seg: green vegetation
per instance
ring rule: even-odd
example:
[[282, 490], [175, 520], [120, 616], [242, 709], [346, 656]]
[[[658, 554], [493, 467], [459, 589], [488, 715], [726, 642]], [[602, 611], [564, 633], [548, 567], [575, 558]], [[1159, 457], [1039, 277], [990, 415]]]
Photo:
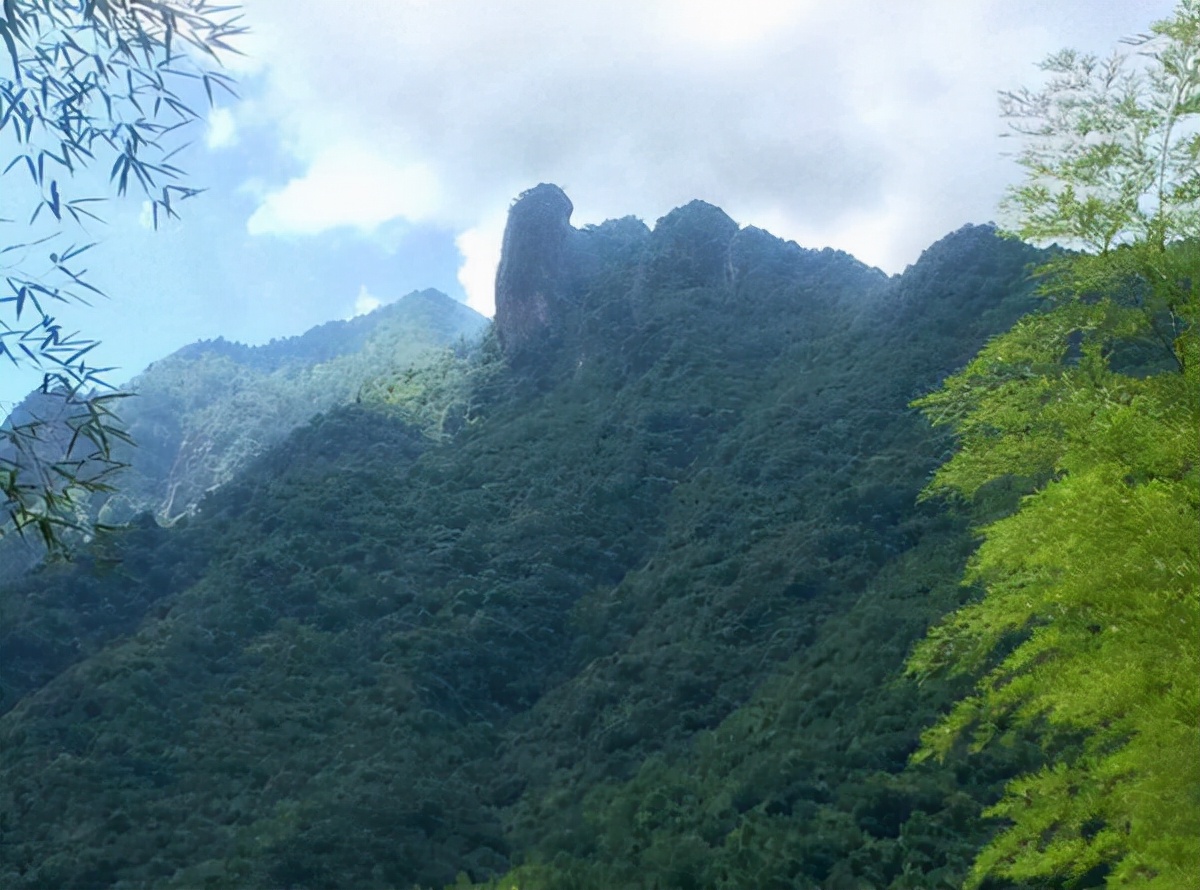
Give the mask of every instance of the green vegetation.
[[[288, 433], [318, 413], [357, 400], [370, 404], [405, 403], [395, 409], [433, 435], [460, 422], [465, 405], [452, 405], [461, 394], [453, 391], [456, 369], [486, 324], [486, 319], [440, 292], [428, 290], [410, 294], [367, 316], [324, 324], [303, 335], [255, 347], [220, 340], [193, 344], [157, 362], [128, 384], [121, 411], [122, 422], [136, 446], [124, 441], [113, 443], [111, 455], [123, 468], [111, 478], [116, 490], [98, 492], [73, 504], [75, 523], [83, 528], [116, 526], [147, 510], [166, 525], [194, 512], [202, 497], [234, 478], [248, 463], [282, 441]], [[0, 583], [18, 578], [47, 557], [41, 545], [10, 536], [0, 540]], [[17, 408], [12, 419], [19, 426], [30, 417], [54, 418], [62, 411], [61, 399], [34, 392]], [[64, 529], [59, 536], [63, 546], [79, 546], [84, 535]]]
[[[1143, 81], [1071, 55], [1056, 56], [1048, 95], [1014, 94], [1015, 110], [1046, 109], [1025, 160], [1033, 178], [1012, 197], [1030, 238], [1067, 237], [1092, 252], [1041, 249], [969, 225], [932, 245], [904, 275], [889, 278], [836, 251], [803, 251], [695, 201], [648, 228], [629, 218], [578, 232], [567, 227], [554, 186], [541, 186], [545, 213], [517, 239], [543, 292], [507, 319], [521, 351], [511, 362], [495, 330], [419, 366], [393, 361], [401, 341], [357, 327], [333, 327], [272, 351], [216, 342], [163, 363], [156, 386], [187, 409], [181, 422], [147, 389], [143, 437], [170, 444], [203, 433], [220, 483], [167, 529], [144, 513], [61, 562], [0, 586], [0, 886], [16, 888], [523, 888], [721, 888], [1092, 888], [1106, 885], [1188, 886], [1198, 861], [1198, 396], [1195, 88], [1196, 6], [1187, 3], [1138, 48]], [[326, 409], [271, 444], [238, 443], [226, 428], [256, 429], [247, 414], [291, 423], [316, 404]], [[539, 238], [554, 238], [555, 256], [538, 256]]]
[[519, 864], [553, 887], [928, 886], [959, 881], [990, 830], [978, 813], [998, 798], [1002, 782], [1040, 762], [1038, 748], [1023, 741], [978, 763], [906, 767], [921, 731], [966, 685], [916, 687], [901, 680], [906, 651], [933, 621], [963, 600], [957, 581], [972, 545], [962, 518], [914, 500], [948, 442], [905, 406], [1034, 305], [1024, 269], [1041, 254], [977, 226], [947, 236], [895, 281], [835, 252], [806, 252], [756, 231], [742, 233], [734, 277], [697, 276], [677, 242], [713, 213], [681, 209], [660, 236], [615, 246], [542, 363], [519, 374], [505, 366], [490, 338], [475, 352], [390, 381], [295, 431], [167, 530], [147, 522], [1, 591], [0, 882], [12, 887], [431, 887], [496, 879]]
[[1044, 269], [1049, 307], [992, 341], [966, 369], [918, 403], [935, 422], [950, 425], [959, 437], [959, 451], [936, 475], [931, 490], [985, 499], [996, 486], [1016, 481], [1027, 494], [1017, 509], [985, 526], [967, 579], [986, 587], [986, 596], [947, 618], [917, 651], [910, 668], [919, 675], [946, 666], [985, 674], [974, 692], [925, 736], [923, 753], [946, 754], [969, 729], [976, 749], [1024, 728], [1036, 729], [1051, 757], [1043, 769], [1017, 777], [989, 813], [1009, 823], [976, 860], [971, 886], [988, 874], [1060, 881], [1105, 877], [1110, 886], [1184, 887], [1200, 872], [1200, 332], [1200, 135], [1200, 4], [1186, 2], [1137, 43], [1139, 53], [1105, 65], [1064, 52], [1045, 66], [1056, 76], [1045, 93], [1016, 99], [1031, 145], [1022, 157], [1029, 179], [1011, 195], [1023, 237], [1074, 239], [1097, 252], [1061, 257]]
[[454, 398], [434, 384], [445, 379], [478, 338], [487, 320], [439, 291], [428, 290], [409, 294], [368, 316], [326, 324], [300, 336], [253, 348], [223, 341], [194, 344], [156, 363], [128, 385], [134, 396], [123, 409], [123, 418], [137, 447], [118, 447], [114, 455], [129, 467], [117, 477], [118, 492], [93, 499], [91, 507], [105, 523], [122, 522], [147, 509], [166, 524], [194, 511], [203, 496], [233, 479], [251, 460], [265, 453], [317, 413], [358, 400], [365, 403], [412, 402], [417, 396], [402, 397], [400, 389], [416, 380], [427, 406], [412, 405], [406, 417], [433, 433], [441, 418], [428, 416], [434, 405]]

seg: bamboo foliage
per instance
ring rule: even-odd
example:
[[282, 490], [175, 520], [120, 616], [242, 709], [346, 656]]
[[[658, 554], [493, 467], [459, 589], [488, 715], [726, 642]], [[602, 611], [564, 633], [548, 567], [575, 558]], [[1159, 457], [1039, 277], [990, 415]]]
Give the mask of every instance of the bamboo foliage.
[[4, 0], [0, 12], [0, 143], [5, 159], [4, 212], [18, 215], [0, 222], [0, 361], [14, 369], [33, 369], [42, 376], [43, 411], [0, 426], [0, 533], [35, 531], [50, 552], [65, 552], [68, 529], [86, 530], [78, 505], [93, 493], [106, 490], [110, 476], [122, 465], [113, 457], [112, 444], [129, 440], [112, 406], [118, 394], [104, 381], [108, 369], [94, 364], [95, 341], [68, 331], [55, 319], [56, 304], [87, 303], [106, 295], [90, 281], [83, 257], [95, 245], [85, 234], [88, 226], [102, 221], [97, 211], [104, 196], [73, 193], [83, 169], [105, 170], [118, 195], [140, 190], [151, 205], [154, 224], [178, 215], [179, 203], [199, 193], [173, 159], [188, 125], [200, 119], [192, 97], [201, 90], [211, 104], [216, 90], [232, 91], [232, 80], [217, 68], [220, 54], [236, 51], [229, 42], [243, 31], [236, 8], [217, 6], [203, 0]]
[[1200, 116], [1200, 5], [1184, 1], [1171, 19], [1137, 40], [1139, 73], [1124, 74], [1128, 56], [1105, 64], [1064, 52], [1045, 65], [1055, 76], [1045, 93], [1017, 93], [1027, 179], [1010, 194], [1020, 237], [1072, 239], [1092, 252], [1062, 256], [1043, 269], [1047, 307], [988, 344], [971, 365], [915, 405], [959, 435], [959, 451], [935, 475], [927, 493], [977, 497], [1001, 479], [1021, 479], [1027, 493], [1013, 513], [985, 526], [966, 579], [985, 588], [985, 595], [936, 626], [910, 659], [909, 672], [920, 678], [947, 668], [981, 673], [976, 690], [927, 733], [917, 758], [946, 755], [963, 737], [978, 749], [1023, 727], [1039, 729], [1049, 756], [1045, 769], [1015, 779], [990, 813], [1008, 824], [977, 858], [970, 887], [991, 875], [1023, 880], [1107, 875], [1109, 886], [1182, 887], [1200, 871], [1200, 432], [1200, 256], [1196, 154]]

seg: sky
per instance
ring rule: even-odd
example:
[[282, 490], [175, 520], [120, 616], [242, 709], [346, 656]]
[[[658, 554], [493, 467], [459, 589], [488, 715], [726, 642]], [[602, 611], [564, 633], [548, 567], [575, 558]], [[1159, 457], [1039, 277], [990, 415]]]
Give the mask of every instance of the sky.
[[[219, 336], [252, 344], [301, 333], [316, 324], [365, 312], [415, 289], [435, 286], [488, 315], [505, 214], [515, 196], [540, 182], [557, 182], [574, 202], [576, 227], [631, 214], [650, 223], [696, 197], [720, 206], [740, 224], [754, 224], [808, 248], [839, 247], [888, 273], [902, 272], [930, 243], [966, 223], [993, 221], [1002, 191], [1019, 177], [997, 108], [998, 91], [1039, 83], [1038, 61], [1065, 46], [1103, 54], [1173, 11], [1170, 0], [686, 0], [304, 0], [243, 0], [249, 34], [238, 43], [245, 56], [227, 60], [241, 98], [222, 96], [175, 160], [205, 192], [181, 207], [183, 219], [153, 229], [136, 194], [104, 205], [105, 222], [79, 236], [102, 241], [91, 253], [89, 273], [111, 298], [59, 311], [64, 326], [103, 341], [95, 355], [117, 385], [187, 342]], [[38, 381], [0, 369], [0, 412]]]

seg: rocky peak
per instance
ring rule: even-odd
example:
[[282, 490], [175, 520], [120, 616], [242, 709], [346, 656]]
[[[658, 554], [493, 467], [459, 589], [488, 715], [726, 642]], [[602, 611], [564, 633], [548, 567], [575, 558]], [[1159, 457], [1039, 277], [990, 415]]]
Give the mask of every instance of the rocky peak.
[[573, 292], [573, 265], [569, 258], [571, 243], [578, 232], [569, 224], [574, 205], [557, 185], [543, 183], [521, 194], [510, 209], [502, 244], [502, 255], [497, 274], [495, 293], [496, 308], [495, 327], [502, 349], [511, 360], [531, 353], [557, 334], [556, 325]]
[[682, 275], [685, 280], [675, 280], [676, 285], [704, 287], [718, 286], [727, 282], [729, 277], [729, 246], [739, 228], [738, 224], [718, 207], [699, 200], [695, 200], [672, 211], [658, 221], [651, 237], [651, 248], [655, 257], [649, 270], [650, 280], [655, 283], [662, 277], [677, 279]]
[[695, 300], [735, 300], [745, 293], [759, 313], [791, 311], [780, 306], [801, 299], [830, 305], [842, 295], [852, 295], [857, 308], [867, 305], [865, 296], [883, 290], [888, 276], [840, 252], [806, 250], [754, 227], [742, 228], [719, 207], [697, 199], [662, 216], [652, 230], [633, 216], [577, 229], [571, 225], [572, 203], [559, 186], [543, 183], [521, 194], [510, 208], [497, 275], [495, 331], [508, 362], [530, 368], [572, 367], [623, 340], [655, 314], [659, 295], [695, 291]]

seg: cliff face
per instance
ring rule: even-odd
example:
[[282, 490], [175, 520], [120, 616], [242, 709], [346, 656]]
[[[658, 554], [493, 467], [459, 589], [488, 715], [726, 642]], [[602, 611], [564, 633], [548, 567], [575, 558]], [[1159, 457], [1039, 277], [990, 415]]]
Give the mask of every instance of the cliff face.
[[696, 200], [660, 218], [652, 233], [643, 223], [629, 217], [579, 231], [570, 225], [573, 204], [559, 186], [543, 183], [523, 193], [510, 208], [496, 284], [496, 333], [507, 357], [520, 363], [560, 341], [594, 274], [611, 263], [614, 252], [624, 252], [639, 268], [640, 290], [661, 286], [716, 287], [731, 283], [734, 273], [730, 260], [730, 247], [740, 227], [718, 207]]
[[522, 194], [510, 209], [496, 282], [496, 332], [505, 354], [512, 360], [519, 360], [544, 345], [545, 341], [555, 339], [565, 304], [569, 301], [572, 288], [572, 264], [569, 260], [570, 244], [577, 231], [569, 224], [573, 206], [560, 187], [549, 184], [541, 184]]

